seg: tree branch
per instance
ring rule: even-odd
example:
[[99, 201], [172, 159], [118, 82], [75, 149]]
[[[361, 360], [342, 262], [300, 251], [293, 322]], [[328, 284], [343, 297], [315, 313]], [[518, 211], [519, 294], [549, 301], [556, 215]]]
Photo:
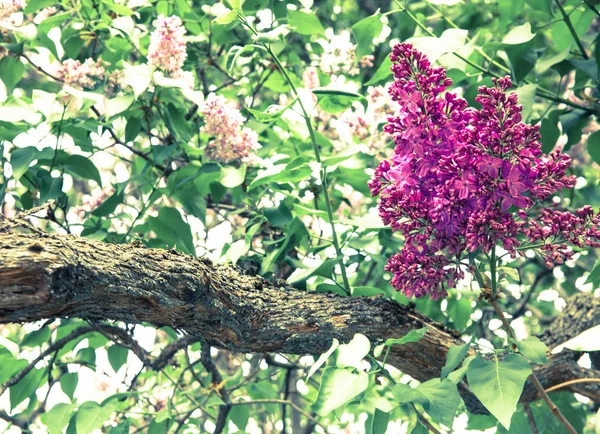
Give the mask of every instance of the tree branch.
[[[56, 236], [38, 231], [32, 234], [9, 232], [0, 234], [0, 323], [29, 322], [47, 318], [77, 317], [92, 320], [115, 320], [130, 323], [148, 322], [158, 327], [169, 326], [186, 332], [192, 339], [201, 337], [208, 345], [239, 352], [305, 354], [319, 355], [329, 348], [334, 337], [345, 343], [357, 333], [365, 334], [375, 346], [389, 338], [402, 337], [412, 330], [427, 327], [427, 333], [419, 342], [393, 347], [387, 362], [421, 382], [439, 376], [449, 348], [463, 343], [456, 334], [410, 308], [379, 297], [347, 297], [296, 290], [280, 280], [274, 281], [242, 274], [232, 267], [216, 265], [206, 259], [190, 257], [173, 251], [143, 248], [138, 244], [116, 245], [70, 236]], [[589, 294], [579, 294], [570, 299], [564, 311], [540, 338], [552, 349], [584, 330], [600, 323], [600, 300]], [[597, 374], [576, 365], [580, 354], [566, 350], [550, 357], [551, 364], [534, 366], [544, 388], [581, 378], [597, 378]], [[564, 388], [600, 401], [600, 385], [596, 383], [572, 383]], [[474, 412], [485, 412], [483, 407], [464, 385], [460, 388], [467, 407]], [[522, 396], [523, 402], [538, 399], [535, 389], [529, 382]]]

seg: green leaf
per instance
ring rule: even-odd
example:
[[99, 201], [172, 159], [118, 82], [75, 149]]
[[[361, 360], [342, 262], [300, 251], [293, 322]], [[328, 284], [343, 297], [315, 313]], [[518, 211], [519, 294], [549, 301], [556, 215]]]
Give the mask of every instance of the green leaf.
[[508, 45], [505, 47], [505, 51], [510, 61], [511, 66], [516, 82], [520, 83], [531, 70], [534, 67], [537, 60], [537, 53], [535, 50], [535, 45], [533, 39], [522, 44]]
[[[587, 146], [588, 152], [590, 156], [594, 162], [600, 165], [600, 131], [596, 131], [589, 136], [587, 142]], [[589, 278], [588, 276], [588, 281], [591, 279], [591, 273]], [[596, 266], [594, 270], [598, 267]]]
[[456, 385], [451, 381], [447, 379], [442, 381], [436, 378], [423, 383], [416, 388], [412, 388], [405, 384], [396, 384], [391, 391], [399, 404], [412, 403], [418, 403], [422, 405], [426, 411], [434, 420], [447, 426], [451, 427], [456, 412], [461, 400]]
[[369, 384], [369, 375], [362, 371], [355, 372], [344, 368], [327, 367], [323, 373], [321, 380], [320, 388], [316, 399], [312, 406], [312, 410], [320, 416], [325, 416], [352, 401], [366, 390]]
[[109, 9], [122, 16], [130, 16], [134, 14], [133, 10], [123, 5], [119, 4], [117, 4], [111, 1], [103, 0], [102, 3], [106, 5], [108, 9]]
[[373, 75], [367, 83], [365, 83], [365, 86], [368, 86], [376, 84], [382, 81], [386, 80], [393, 75], [391, 69], [392, 63], [389, 57], [390, 56], [386, 56], [377, 69]]
[[13, 149], [10, 155], [10, 161], [13, 172], [13, 178], [17, 180], [21, 178], [27, 171], [32, 162], [37, 159], [52, 158], [53, 150], [49, 148], [45, 148], [39, 152], [35, 147], [26, 147], [24, 148], [17, 148]]
[[74, 405], [72, 404], [59, 403], [53, 407], [48, 411], [43, 413], [41, 417], [42, 422], [48, 427], [48, 434], [58, 434], [62, 433], [63, 429], [68, 425], [74, 410]]
[[468, 367], [472, 361], [473, 360], [475, 359], [475, 356], [470, 356], [463, 360], [461, 367], [450, 373], [447, 378], [454, 383], [457, 384], [461, 382], [467, 371]]
[[552, 353], [559, 352], [563, 348], [567, 348], [576, 351], [585, 352], [600, 351], [600, 339], [597, 338], [600, 336], [600, 325], [588, 329], [571, 339], [563, 343], [554, 349]]
[[258, 121], [264, 123], [269, 123], [273, 122], [277, 120], [282, 116], [286, 109], [290, 107], [291, 104], [287, 106], [275, 105], [271, 105], [263, 111], [258, 110], [247, 107], [246, 106], [246, 110], [252, 114], [256, 119]]
[[131, 421], [127, 420], [126, 421], [119, 424], [111, 429], [108, 434], [129, 434], [130, 432], [130, 422]]
[[535, 99], [536, 95], [537, 85], [535, 84], [526, 84], [528, 85], [519, 86], [516, 91], [518, 97], [519, 103], [523, 106], [522, 115], [523, 121], [528, 121], [532, 112]]
[[427, 331], [427, 327], [422, 327], [424, 328], [411, 330], [410, 332], [401, 338], [391, 338], [386, 340], [384, 344], [385, 346], [400, 345], [417, 342], [421, 340], [425, 335]]
[[543, 74], [545, 72], [550, 68], [555, 65], [561, 62], [567, 58], [569, 54], [571, 49], [571, 45], [562, 51], [550, 57], [544, 58], [540, 58], [536, 63], [535, 67], [535, 71], [537, 75]]
[[231, 189], [239, 186], [244, 183], [246, 172], [246, 165], [242, 165], [238, 168], [231, 166], [225, 166], [221, 168], [221, 178], [219, 179], [219, 183], [226, 187]]
[[325, 31], [318, 17], [314, 14], [300, 11], [288, 10], [288, 26], [294, 31], [302, 35], [318, 35], [325, 36]]
[[263, 209], [263, 213], [271, 225], [278, 227], [284, 227], [288, 225], [294, 218], [290, 211], [282, 200], [278, 207], [266, 208]]
[[466, 328], [470, 320], [470, 316], [473, 310], [471, 302], [468, 298], [464, 297], [458, 300], [452, 300], [449, 304], [447, 310], [448, 315], [452, 321], [455, 329], [460, 331]]
[[388, 426], [389, 417], [389, 413], [375, 408], [373, 415], [369, 432], [369, 434], [385, 434], [387, 430]]
[[321, 354], [319, 358], [311, 367], [307, 375], [306, 381], [320, 368], [337, 348], [339, 346], [339, 342], [335, 337], [332, 341], [332, 345], [325, 353]]
[[335, 353], [335, 364], [339, 367], [353, 367], [359, 369], [361, 366], [362, 359], [370, 352], [370, 343], [368, 338], [360, 333], [356, 333], [351, 341], [346, 344], [339, 345]]
[[4, 56], [0, 61], [0, 78], [4, 83], [6, 87], [9, 94], [10, 94], [16, 85], [21, 79], [25, 71], [25, 67], [18, 57], [8, 56]]
[[549, 154], [554, 148], [561, 134], [561, 132], [558, 126], [559, 122], [560, 110], [553, 110], [543, 119], [541, 125], [540, 129], [540, 133], [542, 137], [542, 150], [545, 154]]
[[481, 402], [498, 420], [506, 429], [510, 428], [511, 419], [523, 389], [525, 383], [532, 370], [530, 365], [521, 355], [511, 354], [501, 361], [496, 358], [493, 362], [479, 358], [474, 359], [470, 364], [467, 370], [467, 379], [471, 390]]
[[38, 330], [28, 333], [23, 339], [20, 345], [22, 347], [34, 347], [39, 346], [44, 343], [50, 338], [51, 332], [50, 328], [45, 327]]
[[127, 361], [129, 350], [123, 346], [116, 344], [114, 344], [108, 348], [107, 353], [108, 358], [109, 362], [116, 374], [119, 370]]
[[258, 175], [250, 184], [248, 189], [250, 190], [260, 185], [271, 182], [287, 183], [288, 182], [295, 183], [311, 175], [312, 171], [307, 161], [304, 157], [296, 157], [285, 166], [281, 165], [277, 165], [272, 171], [266, 171]]
[[36, 391], [45, 371], [44, 369], [36, 369], [34, 368], [20, 381], [16, 384], [10, 387], [9, 392], [11, 409], [13, 409]]
[[535, 33], [531, 32], [531, 23], [526, 23], [524, 24], [513, 28], [506, 34], [502, 40], [502, 43], [508, 45], [516, 45], [521, 44], [527, 42], [531, 40], [535, 37]]
[[362, 95], [350, 92], [326, 88], [319, 88], [311, 90], [318, 98], [318, 104], [326, 113], [335, 114], [351, 107], [355, 101], [360, 102], [367, 111], [368, 104], [368, 100]]
[[238, 18], [238, 12], [233, 10], [227, 13], [220, 16], [215, 19], [214, 22], [218, 24], [224, 25], [229, 24], [237, 20]]
[[454, 346], [449, 349], [446, 359], [446, 362], [442, 369], [440, 378], [443, 380], [462, 362], [469, 350], [470, 346], [470, 341], [464, 344], [459, 346]]
[[134, 97], [130, 95], [121, 95], [108, 100], [105, 102], [104, 111], [104, 115], [107, 119], [117, 115], [123, 112], [129, 108], [134, 101]]
[[95, 165], [87, 158], [80, 155], [71, 155], [60, 152], [55, 160], [55, 166], [64, 168], [67, 172], [85, 179], [90, 179], [96, 182], [100, 186], [102, 186], [102, 182], [100, 174]]
[[74, 372], [72, 373], [67, 373], [61, 376], [60, 381], [60, 385], [63, 392], [73, 401], [75, 391], [77, 387], [78, 381], [78, 373]]
[[189, 254], [195, 254], [195, 249], [191, 230], [188, 223], [183, 220], [180, 213], [177, 209], [169, 207], [162, 207], [159, 212], [158, 216], [154, 218], [149, 218], [149, 226], [157, 235], [159, 239], [167, 243], [170, 248], [175, 246], [183, 252]]
[[111, 400], [103, 406], [101, 406], [95, 402], [89, 401], [83, 403], [78, 410], [76, 416], [76, 424], [77, 434], [88, 434], [97, 429], [102, 427], [106, 420], [108, 420], [114, 411], [117, 405], [117, 400]]
[[529, 337], [521, 341], [514, 341], [519, 351], [523, 356], [529, 360], [534, 363], [543, 364], [548, 363], [546, 353], [548, 350], [545, 344], [536, 337]]
[[359, 21], [351, 27], [352, 32], [357, 43], [355, 53], [358, 59], [373, 52], [374, 47], [373, 43], [373, 39], [377, 37], [381, 33], [383, 26], [381, 19], [381, 15], [379, 10], [374, 14]]
[[250, 406], [244, 405], [240, 405], [232, 407], [228, 414], [229, 419], [234, 423], [239, 430], [244, 431], [248, 423], [250, 416]]

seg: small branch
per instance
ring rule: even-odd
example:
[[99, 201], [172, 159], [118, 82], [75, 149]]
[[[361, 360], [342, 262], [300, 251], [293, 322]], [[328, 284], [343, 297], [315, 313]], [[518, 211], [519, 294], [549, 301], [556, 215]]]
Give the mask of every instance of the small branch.
[[226, 426], [227, 418], [229, 412], [231, 408], [231, 404], [229, 398], [229, 394], [226, 388], [223, 387], [223, 380], [221, 375], [211, 356], [210, 351], [211, 349], [210, 345], [205, 344], [202, 348], [201, 355], [201, 362], [205, 369], [212, 374], [212, 383], [215, 387], [215, 391], [221, 396], [225, 404], [220, 406], [219, 409], [217, 418], [215, 422], [215, 428], [212, 434], [221, 434], [224, 430]]
[[535, 419], [531, 410], [529, 403], [524, 403], [524, 408], [528, 421], [532, 434], [539, 434], [539, 431], [536, 424]]
[[22, 429], [23, 430], [27, 430], [28, 428], [28, 423], [25, 421], [11, 416], [3, 410], [0, 410], [0, 419], [2, 419], [11, 424]]
[[567, 381], [553, 386], [549, 388], [545, 389], [545, 392], [549, 393], [568, 386], [573, 384], [586, 383], [600, 383], [600, 378], [579, 378], [581, 379], [576, 379]]
[[51, 345], [17, 374], [12, 377], [3, 384], [0, 388], [0, 396], [4, 393], [6, 389], [15, 385], [23, 379], [35, 366], [39, 362], [52, 353], [59, 350], [69, 342], [74, 339], [82, 335], [95, 331], [95, 328], [90, 326], [84, 326], [86, 327], [81, 327], [75, 330], [68, 335], [58, 340], [53, 344]]
[[588, 60], [589, 57], [582, 42], [573, 25], [569, 16], [562, 5], [560, 0], [555, 0], [555, 4], [556, 3], [560, 11], [564, 21], [572, 35], [584, 59]]

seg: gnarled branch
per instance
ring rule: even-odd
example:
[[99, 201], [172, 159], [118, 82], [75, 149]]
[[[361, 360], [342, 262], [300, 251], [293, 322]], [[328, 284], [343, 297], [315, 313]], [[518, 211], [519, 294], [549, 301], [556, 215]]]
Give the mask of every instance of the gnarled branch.
[[[93, 320], [116, 320], [132, 323], [147, 322], [159, 326], [170, 326], [201, 338], [210, 345], [239, 352], [307, 354], [320, 354], [329, 348], [333, 338], [348, 342], [356, 332], [364, 334], [376, 345], [390, 338], [403, 336], [413, 329], [427, 327], [428, 332], [420, 342], [393, 347], [387, 362], [421, 382], [439, 376], [449, 348], [463, 343], [456, 334], [408, 307], [377, 297], [348, 297], [299, 291], [280, 281], [274, 282], [255, 276], [244, 275], [233, 267], [216, 265], [206, 259], [190, 257], [171, 251], [144, 248], [138, 244], [116, 245], [70, 236], [58, 236], [38, 232], [31, 234], [9, 232], [0, 234], [0, 323], [34, 321], [45, 318], [76, 317]], [[600, 300], [589, 294], [580, 294], [570, 299], [570, 305], [541, 338], [552, 348], [593, 325], [600, 324]], [[576, 363], [578, 355], [570, 350], [551, 356], [551, 364], [534, 367], [545, 388], [581, 377], [600, 377], [599, 373], [581, 368]], [[598, 384], [575, 383], [568, 388], [600, 402], [600, 388]], [[464, 384], [461, 389], [470, 411], [485, 411]], [[536, 399], [535, 389], [528, 384], [521, 400], [530, 401]]]

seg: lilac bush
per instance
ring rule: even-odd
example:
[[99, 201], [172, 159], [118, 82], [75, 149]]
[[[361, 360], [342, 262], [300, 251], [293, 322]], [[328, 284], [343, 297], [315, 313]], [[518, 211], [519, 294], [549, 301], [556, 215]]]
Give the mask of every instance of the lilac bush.
[[464, 276], [466, 256], [470, 253], [479, 252], [488, 255], [498, 244], [514, 258], [528, 248], [537, 249], [549, 267], [562, 263], [573, 255], [572, 247], [599, 246], [600, 234], [598, 228], [599, 218], [590, 207], [584, 207], [575, 214], [559, 211], [542, 202], [562, 189], [575, 187], [575, 177], [566, 174], [571, 158], [557, 150], [545, 156], [541, 150], [539, 127], [523, 123], [516, 93], [507, 93], [513, 84], [509, 77], [494, 79], [494, 87], [481, 86], [476, 100], [482, 108], [469, 107], [465, 99], [444, 90], [452, 84], [444, 69], [432, 67], [427, 57], [408, 44], [394, 46], [391, 56], [395, 81], [390, 88], [390, 94], [400, 107], [395, 116], [389, 118], [385, 130], [393, 135], [395, 145], [393, 158], [381, 162], [369, 184], [372, 195], [379, 195], [379, 213], [385, 223], [405, 237], [404, 248], [388, 260], [387, 270], [393, 273], [392, 286], [410, 297], [428, 295], [433, 299], [439, 299]]

